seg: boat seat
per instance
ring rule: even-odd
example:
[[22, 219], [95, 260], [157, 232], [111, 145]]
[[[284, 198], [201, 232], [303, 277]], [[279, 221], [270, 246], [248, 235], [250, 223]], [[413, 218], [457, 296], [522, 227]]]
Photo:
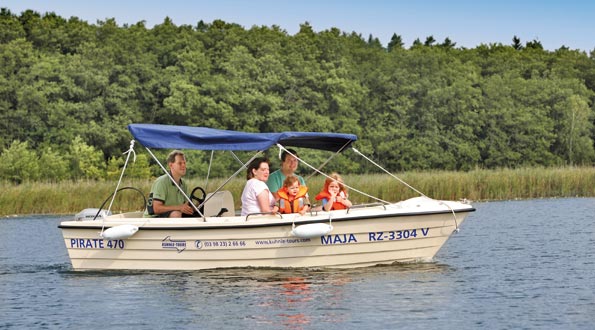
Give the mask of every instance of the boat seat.
[[205, 203], [204, 208], [205, 216], [209, 217], [220, 216], [226, 217], [235, 215], [235, 211], [233, 197], [230, 191], [219, 191], [215, 193], [208, 193], [206, 198], [207, 202]]

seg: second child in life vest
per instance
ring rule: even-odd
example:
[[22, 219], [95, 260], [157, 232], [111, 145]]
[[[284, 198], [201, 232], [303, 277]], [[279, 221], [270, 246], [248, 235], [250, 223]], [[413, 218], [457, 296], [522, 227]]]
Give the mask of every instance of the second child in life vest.
[[343, 183], [343, 181], [340, 175], [336, 173], [332, 173], [329, 178], [326, 179], [323, 189], [316, 197], [316, 200], [321, 200], [323, 205], [322, 206], [323, 211], [339, 210], [346, 209], [352, 206], [351, 200], [349, 202], [347, 191]]
[[278, 190], [279, 200], [279, 212], [284, 214], [293, 213], [299, 213], [302, 215], [306, 213], [310, 209], [310, 205], [307, 194], [308, 188], [305, 186], [300, 185], [298, 178], [292, 175], [287, 177], [284, 182], [282, 188]]

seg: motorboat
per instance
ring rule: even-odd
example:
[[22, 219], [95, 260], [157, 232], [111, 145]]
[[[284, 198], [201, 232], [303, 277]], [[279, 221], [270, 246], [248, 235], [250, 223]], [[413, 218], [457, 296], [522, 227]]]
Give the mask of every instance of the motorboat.
[[[197, 216], [181, 218], [159, 218], [143, 217], [143, 210], [112, 214], [112, 203], [121, 183], [121, 176], [108, 208], [90, 209], [71, 220], [63, 221], [59, 225], [74, 270], [193, 270], [236, 267], [278, 267], [351, 268], [403, 262], [431, 262], [434, 256], [474, 209], [467, 201], [435, 200], [423, 194], [403, 201], [391, 202], [367, 195], [373, 202], [355, 204], [344, 210], [329, 211], [312, 210], [303, 215], [271, 213], [238, 215], [234, 200], [240, 197], [225, 189], [225, 182], [215, 190], [207, 193], [201, 188], [188, 195], [183, 194], [196, 210]], [[148, 124], [130, 124], [128, 128], [133, 137], [122, 172], [123, 176], [134, 152], [135, 143], [141, 144], [167, 174], [168, 172], [151, 150], [158, 149], [245, 151], [254, 153], [252, 160], [270, 148], [309, 148], [327, 151], [334, 155], [353, 148], [357, 138], [354, 134], [314, 132], [251, 133], [200, 127]], [[242, 163], [232, 177], [244, 172], [250, 160]], [[298, 157], [299, 161], [307, 164], [319, 175], [328, 175]], [[349, 186], [351, 192], [367, 194]], [[377, 163], [364, 156], [368, 160], [381, 168]]]

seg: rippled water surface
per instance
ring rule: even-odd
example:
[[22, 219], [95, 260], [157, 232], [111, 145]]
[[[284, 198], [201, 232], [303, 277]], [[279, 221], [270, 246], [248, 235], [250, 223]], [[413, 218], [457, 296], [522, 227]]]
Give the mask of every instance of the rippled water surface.
[[363, 327], [377, 329], [595, 329], [595, 199], [548, 199], [540, 200], [475, 203], [476, 211], [461, 225], [461, 231], [449, 240], [432, 263], [397, 265], [350, 270], [292, 269], [237, 269], [182, 272], [115, 271], [99, 272], [74, 272], [71, 268], [58, 225], [62, 218], [49, 216], [0, 218], [0, 328], [63, 329], [71, 328], [136, 329], [180, 328], [237, 329], [358, 329]]

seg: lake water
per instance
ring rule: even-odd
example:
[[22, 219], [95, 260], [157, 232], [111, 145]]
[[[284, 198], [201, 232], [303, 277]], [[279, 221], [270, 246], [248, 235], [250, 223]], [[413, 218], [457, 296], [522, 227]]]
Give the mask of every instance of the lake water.
[[181, 329], [363, 329], [595, 329], [595, 198], [575, 198], [475, 203], [477, 212], [471, 214], [431, 263], [411, 264], [344, 270], [237, 269], [182, 272], [117, 271], [97, 272], [73, 272], [57, 225], [65, 217], [41, 216], [0, 219], [0, 328], [17, 329], [160, 329], [164, 328]]

